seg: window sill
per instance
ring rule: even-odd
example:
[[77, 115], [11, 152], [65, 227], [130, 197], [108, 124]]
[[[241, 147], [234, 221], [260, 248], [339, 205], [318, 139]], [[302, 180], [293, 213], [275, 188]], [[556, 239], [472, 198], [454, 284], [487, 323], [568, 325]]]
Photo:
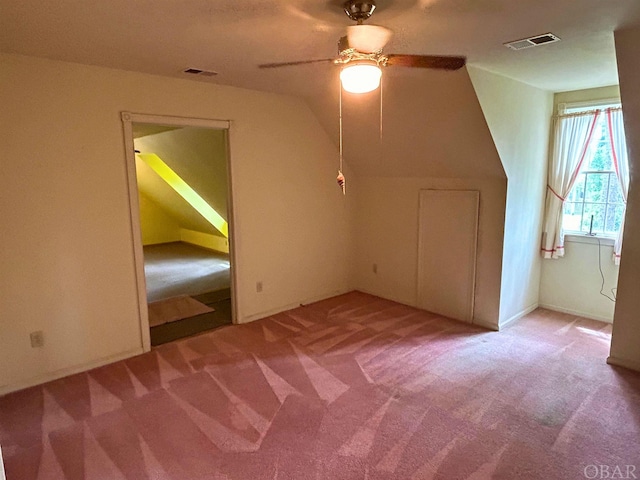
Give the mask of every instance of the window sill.
[[592, 235], [575, 233], [566, 233], [565, 236], [565, 243], [572, 243], [593, 244], [603, 246], [615, 246], [615, 238], [598, 235]]

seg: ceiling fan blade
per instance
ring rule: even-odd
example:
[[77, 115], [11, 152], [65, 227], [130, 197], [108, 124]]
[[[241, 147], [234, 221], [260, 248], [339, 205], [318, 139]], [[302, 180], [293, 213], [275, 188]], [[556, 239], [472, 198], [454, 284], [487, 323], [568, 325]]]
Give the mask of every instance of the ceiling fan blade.
[[427, 68], [451, 70], [457, 70], [464, 66], [467, 58], [459, 56], [440, 56], [418, 55], [389, 54], [387, 64], [389, 66], [399, 66], [419, 68]]
[[258, 65], [258, 68], [264, 69], [267, 68], [273, 68], [289, 66], [302, 65], [306, 64], [323, 63], [334, 62], [333, 58], [328, 59], [321, 59], [298, 61], [275, 63], [264, 64]]

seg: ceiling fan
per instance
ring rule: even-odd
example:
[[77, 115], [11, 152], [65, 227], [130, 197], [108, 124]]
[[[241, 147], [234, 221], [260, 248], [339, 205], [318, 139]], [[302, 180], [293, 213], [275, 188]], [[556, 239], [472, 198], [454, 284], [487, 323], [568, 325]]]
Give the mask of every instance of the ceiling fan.
[[374, 0], [347, 0], [343, 5], [344, 13], [357, 24], [347, 27], [347, 35], [340, 38], [338, 44], [339, 57], [335, 58], [296, 61], [277, 63], [261, 64], [258, 68], [271, 68], [318, 63], [331, 63], [343, 66], [340, 75], [343, 88], [352, 93], [365, 93], [377, 89], [380, 83], [381, 73], [381, 67], [394, 66], [451, 70], [456, 70], [464, 66], [466, 62], [466, 58], [462, 56], [443, 56], [400, 54], [385, 54], [382, 50], [391, 37], [392, 31], [382, 26], [363, 24], [376, 10], [376, 4]]

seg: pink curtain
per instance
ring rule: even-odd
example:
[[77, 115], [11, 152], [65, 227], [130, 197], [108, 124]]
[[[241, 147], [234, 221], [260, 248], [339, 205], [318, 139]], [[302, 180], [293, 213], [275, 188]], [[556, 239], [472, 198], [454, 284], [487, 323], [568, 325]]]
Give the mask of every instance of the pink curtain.
[[[629, 173], [628, 158], [622, 110], [620, 109], [607, 109], [606, 112], [609, 135], [614, 166], [620, 186], [623, 199], [626, 205], [627, 200], [629, 180]], [[613, 259], [615, 264], [619, 266], [621, 255], [623, 234], [625, 221], [623, 216], [621, 226], [614, 246]]]
[[574, 184], [587, 153], [600, 110], [555, 117], [554, 122], [555, 135], [553, 152], [549, 169], [541, 251], [544, 258], [558, 258], [564, 256], [564, 233], [562, 228], [563, 206], [566, 197]]

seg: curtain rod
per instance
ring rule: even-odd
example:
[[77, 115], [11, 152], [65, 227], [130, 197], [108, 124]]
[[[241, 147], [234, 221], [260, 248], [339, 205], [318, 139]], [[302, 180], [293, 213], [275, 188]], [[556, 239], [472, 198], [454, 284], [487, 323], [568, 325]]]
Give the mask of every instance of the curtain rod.
[[603, 111], [613, 111], [622, 110], [622, 107], [607, 107], [609, 108], [595, 109], [584, 111], [571, 113], [554, 115], [553, 118], [563, 118], [579, 116], [589, 116], [593, 115], [599, 111], [605, 112]]

